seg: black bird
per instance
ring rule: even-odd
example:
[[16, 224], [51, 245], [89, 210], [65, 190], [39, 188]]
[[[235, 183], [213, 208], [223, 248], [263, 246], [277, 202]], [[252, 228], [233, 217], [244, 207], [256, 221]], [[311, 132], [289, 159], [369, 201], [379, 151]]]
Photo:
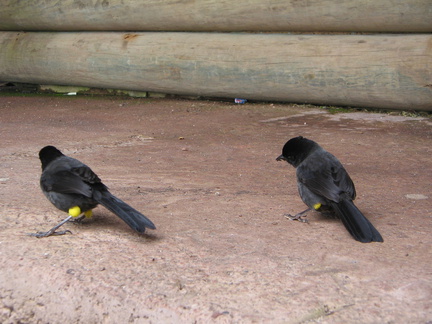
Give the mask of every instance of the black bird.
[[59, 209], [69, 213], [68, 217], [56, 226], [46, 232], [31, 233], [30, 235], [38, 237], [46, 237], [52, 235], [61, 235], [71, 231], [62, 231], [56, 232], [57, 229], [72, 218], [84, 215], [90, 217], [93, 210], [99, 203], [118, 216], [133, 229], [139, 233], [144, 233], [146, 228], [152, 229], [156, 229], [155, 225], [145, 216], [121, 200], [111, 194], [106, 186], [102, 183], [100, 179], [88, 166], [77, 160], [61, 153], [58, 149], [53, 146], [46, 146], [40, 150], [39, 155], [42, 165], [42, 174], [40, 180], [40, 185], [44, 194], [53, 205]]
[[284, 146], [281, 155], [276, 159], [277, 161], [284, 160], [296, 168], [298, 190], [301, 198], [305, 204], [310, 208], [294, 216], [294, 219], [301, 220], [301, 216], [306, 212], [312, 209], [323, 212], [327, 210], [333, 212], [339, 217], [350, 234], [357, 240], [364, 243], [373, 242], [384, 242], [380, 234], [375, 228], [353, 203], [356, 196], [354, 184], [347, 172], [338, 159], [334, 156], [325, 150], [315, 142], [306, 138], [300, 136], [290, 139]]

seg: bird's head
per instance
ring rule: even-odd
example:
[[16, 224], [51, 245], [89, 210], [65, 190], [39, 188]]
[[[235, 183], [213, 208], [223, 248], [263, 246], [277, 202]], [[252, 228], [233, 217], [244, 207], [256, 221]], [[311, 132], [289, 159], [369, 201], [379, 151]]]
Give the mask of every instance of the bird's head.
[[315, 142], [301, 136], [299, 136], [289, 140], [284, 146], [281, 155], [276, 158], [277, 162], [282, 160], [287, 162], [293, 166], [296, 167], [302, 162], [317, 145]]
[[52, 146], [46, 146], [40, 150], [39, 155], [42, 165], [42, 170], [44, 170], [48, 164], [57, 158], [63, 156], [63, 155], [56, 147]]

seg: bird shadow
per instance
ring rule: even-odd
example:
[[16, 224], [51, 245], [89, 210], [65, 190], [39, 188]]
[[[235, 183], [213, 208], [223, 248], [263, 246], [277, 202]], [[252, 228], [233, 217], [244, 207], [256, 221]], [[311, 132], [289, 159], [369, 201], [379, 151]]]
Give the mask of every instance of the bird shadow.
[[[108, 213], [96, 213], [89, 219], [84, 219], [78, 222], [74, 221], [68, 222], [76, 226], [87, 229], [93, 228], [99, 230], [106, 230], [123, 232], [130, 232], [131, 235], [140, 237], [146, 241], [155, 242], [160, 240], [163, 238], [159, 235], [151, 232], [149, 232], [153, 230], [146, 229], [146, 232], [142, 233], [138, 233], [136, 232], [119, 219], [112, 215]], [[73, 228], [70, 229], [73, 230]]]

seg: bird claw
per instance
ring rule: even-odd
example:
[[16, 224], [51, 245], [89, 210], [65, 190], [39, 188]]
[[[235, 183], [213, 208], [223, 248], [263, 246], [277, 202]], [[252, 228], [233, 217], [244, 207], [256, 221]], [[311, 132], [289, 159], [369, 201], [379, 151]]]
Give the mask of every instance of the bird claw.
[[72, 231], [68, 230], [64, 230], [62, 231], [57, 231], [52, 233], [51, 235], [57, 236], [61, 235], [65, 235], [67, 233], [73, 234]]
[[301, 217], [305, 217], [308, 215], [304, 215], [301, 213], [295, 215], [287, 214], [286, 214], [283, 216], [289, 220], [296, 220], [303, 223], [308, 223], [308, 220]]
[[30, 233], [27, 235], [39, 238], [51, 236], [58, 236], [63, 235], [67, 233], [73, 234], [72, 233], [70, 230], [56, 231], [50, 231], [52, 230], [45, 232]]
[[73, 217], [69, 215], [69, 216], [62, 221], [57, 225], [46, 232], [43, 232], [31, 233], [28, 235], [33, 236], [39, 238], [46, 237], [54, 235], [55, 236], [63, 235], [67, 233], [68, 232], [72, 234], [73, 233], [69, 230], [60, 231], [56, 231], [57, 229], [67, 222]]

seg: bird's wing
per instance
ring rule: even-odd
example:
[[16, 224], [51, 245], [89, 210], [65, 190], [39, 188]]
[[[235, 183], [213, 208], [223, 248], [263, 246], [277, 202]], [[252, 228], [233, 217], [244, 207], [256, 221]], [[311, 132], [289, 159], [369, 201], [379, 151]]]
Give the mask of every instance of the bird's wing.
[[83, 164], [80, 166], [71, 168], [71, 172], [75, 175], [79, 177], [84, 181], [93, 184], [97, 183], [101, 183], [101, 181], [99, 177], [87, 166]]
[[87, 183], [79, 176], [68, 170], [62, 170], [53, 173], [43, 172], [41, 179], [41, 185], [44, 190], [50, 192], [50, 191], [59, 193], [68, 194], [80, 194], [88, 197], [92, 197], [92, 190], [91, 186]]
[[91, 198], [94, 185], [99, 189], [106, 188], [101, 182], [100, 178], [86, 165], [75, 159], [65, 156], [63, 156], [49, 164], [42, 174], [41, 179], [41, 186], [47, 191], [51, 191], [68, 194], [80, 194]]
[[320, 158], [311, 159], [300, 165], [297, 169], [297, 174], [299, 181], [305, 185], [310, 190], [314, 193], [327, 199], [338, 203], [342, 198], [347, 198], [354, 199], [356, 194], [354, 184], [346, 171], [340, 162], [335, 157], [330, 154], [326, 155]]

